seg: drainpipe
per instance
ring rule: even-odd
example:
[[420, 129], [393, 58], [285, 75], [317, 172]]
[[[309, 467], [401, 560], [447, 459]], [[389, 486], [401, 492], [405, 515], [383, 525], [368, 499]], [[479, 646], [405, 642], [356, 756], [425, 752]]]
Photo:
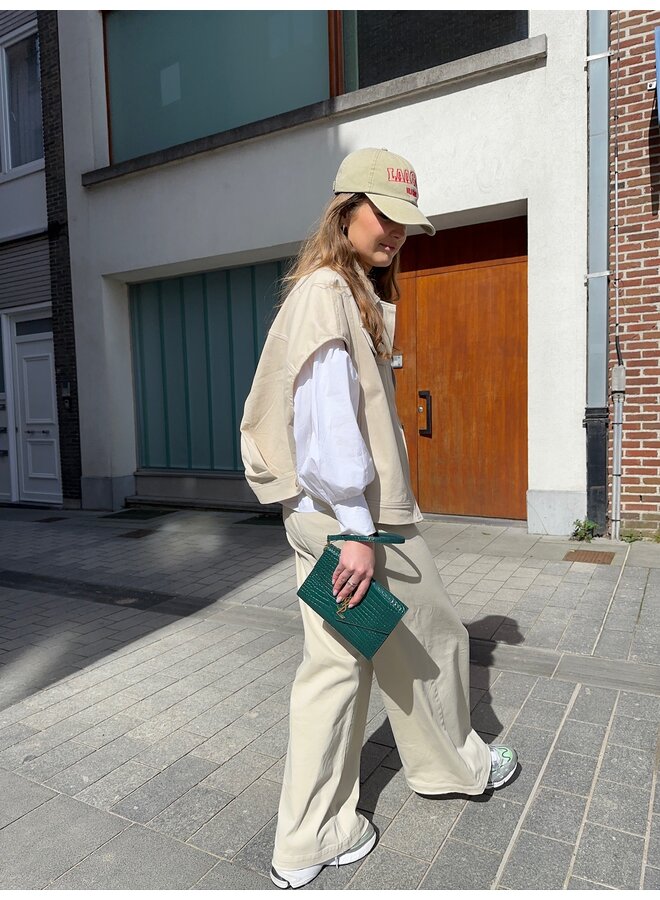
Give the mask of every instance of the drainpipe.
[[586, 429], [587, 484], [587, 517], [597, 524], [597, 533], [603, 535], [606, 530], [607, 500], [607, 440], [608, 418], [607, 384], [608, 324], [608, 225], [609, 163], [609, 14], [607, 10], [593, 10], [588, 12], [588, 45], [587, 68], [588, 100], [588, 226], [587, 237], [588, 273], [586, 277], [587, 291], [587, 398], [583, 424]]
[[614, 284], [615, 328], [614, 335], [617, 360], [617, 365], [613, 367], [611, 375], [611, 389], [613, 408], [613, 448], [612, 483], [611, 536], [613, 540], [620, 540], [621, 509], [623, 413], [626, 371], [620, 348], [620, 306], [619, 233], [619, 150], [618, 135], [620, 48], [620, 11], [617, 11], [617, 45], [616, 49], [617, 65], [615, 85], [614, 112]]

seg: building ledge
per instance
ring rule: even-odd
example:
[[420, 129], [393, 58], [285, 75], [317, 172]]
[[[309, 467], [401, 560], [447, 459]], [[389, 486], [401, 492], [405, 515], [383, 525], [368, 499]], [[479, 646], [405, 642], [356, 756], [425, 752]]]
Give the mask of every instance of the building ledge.
[[394, 104], [441, 92], [461, 89], [469, 84], [505, 77], [543, 65], [547, 56], [547, 37], [543, 34], [398, 78], [225, 131], [203, 137], [82, 174], [82, 186], [90, 187], [157, 167], [179, 162], [188, 158], [242, 142], [253, 140], [278, 132], [311, 124], [323, 119], [336, 118], [383, 105]]

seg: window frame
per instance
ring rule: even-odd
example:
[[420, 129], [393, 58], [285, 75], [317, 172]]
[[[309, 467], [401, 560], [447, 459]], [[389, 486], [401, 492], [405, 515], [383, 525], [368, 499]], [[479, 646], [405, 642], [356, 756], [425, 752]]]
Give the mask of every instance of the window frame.
[[[39, 158], [18, 166], [6, 167], [11, 161], [11, 146], [9, 112], [8, 81], [7, 61], [6, 54], [7, 49], [36, 33], [38, 41], [38, 26], [36, 21], [31, 21], [17, 28], [0, 38], [0, 184], [44, 169], [45, 165], [44, 154]], [[39, 73], [40, 90], [41, 92], [41, 73]]]

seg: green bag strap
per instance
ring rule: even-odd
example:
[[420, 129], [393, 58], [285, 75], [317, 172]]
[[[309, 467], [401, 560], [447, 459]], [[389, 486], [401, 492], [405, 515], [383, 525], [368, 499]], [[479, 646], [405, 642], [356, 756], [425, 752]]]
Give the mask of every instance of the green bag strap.
[[343, 540], [348, 541], [354, 541], [385, 544], [387, 543], [396, 544], [401, 544], [405, 542], [406, 538], [399, 534], [393, 534], [384, 533], [380, 534], [377, 532], [372, 535], [359, 535], [347, 534], [327, 535], [327, 542], [339, 541]]

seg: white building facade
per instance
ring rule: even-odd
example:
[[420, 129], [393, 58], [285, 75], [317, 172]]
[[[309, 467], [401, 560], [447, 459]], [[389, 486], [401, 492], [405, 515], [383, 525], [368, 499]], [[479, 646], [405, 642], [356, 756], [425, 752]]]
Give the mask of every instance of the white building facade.
[[[189, 102], [190, 46], [178, 48], [171, 34], [187, 32], [164, 23], [152, 64], [154, 99], [139, 97], [132, 118], [121, 107], [133, 70], [116, 62], [132, 23], [111, 17], [168, 15], [85, 12], [58, 13], [66, 176], [79, 396], [83, 508], [117, 509], [127, 499], [238, 507], [252, 501], [242, 478], [236, 440], [241, 410], [283, 268], [317, 220], [342, 157], [361, 146], [386, 147], [413, 161], [420, 183], [420, 206], [439, 231], [435, 239], [411, 235], [404, 261], [397, 337], [399, 406], [423, 512], [525, 521], [531, 533], [566, 534], [588, 508], [583, 420], [585, 400], [587, 228], [587, 14], [582, 11], [532, 11], [513, 22], [502, 44], [428, 67], [429, 56], [409, 62], [410, 71], [376, 83], [361, 85], [360, 20], [343, 19], [343, 75], [330, 65], [329, 86], [293, 72], [311, 93], [286, 109], [289, 74], [273, 87], [275, 108], [226, 103], [239, 89], [220, 74], [204, 100], [217, 111], [213, 132], [199, 134]], [[295, 13], [175, 14], [290, 17], [266, 22], [273, 71], [291, 64], [291, 54], [324, 39], [319, 21], [295, 25]], [[152, 102], [159, 107], [152, 120], [138, 114]], [[155, 23], [147, 18], [138, 23], [147, 38]], [[414, 27], [414, 21], [392, 19], [391, 27]], [[338, 38], [336, 19], [328, 40], [331, 51]], [[255, 95], [269, 91], [266, 76]]]

